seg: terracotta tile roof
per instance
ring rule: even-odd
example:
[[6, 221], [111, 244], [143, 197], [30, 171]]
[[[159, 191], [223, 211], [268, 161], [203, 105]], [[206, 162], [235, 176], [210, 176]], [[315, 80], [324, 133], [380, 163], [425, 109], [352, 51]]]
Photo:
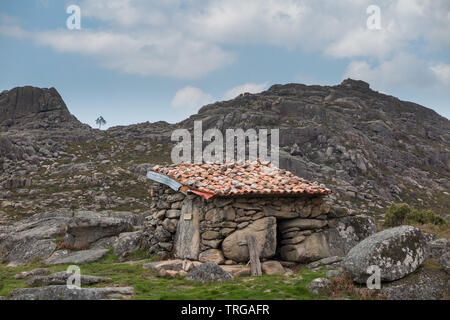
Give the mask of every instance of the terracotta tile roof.
[[323, 195], [330, 194], [331, 190], [326, 188], [316, 182], [310, 183], [285, 170], [277, 168], [271, 164], [264, 164], [259, 161], [254, 162], [247, 162], [243, 164], [187, 164], [173, 165], [166, 167], [154, 166], [151, 171], [165, 175], [191, 190], [217, 196], [261, 195], [301, 195], [305, 194], [316, 195]]

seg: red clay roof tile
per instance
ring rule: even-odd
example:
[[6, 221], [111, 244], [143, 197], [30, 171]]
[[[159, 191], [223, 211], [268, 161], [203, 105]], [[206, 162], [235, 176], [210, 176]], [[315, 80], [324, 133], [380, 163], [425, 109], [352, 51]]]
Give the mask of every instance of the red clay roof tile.
[[220, 196], [259, 195], [267, 194], [282, 195], [300, 195], [304, 194], [319, 195], [326, 195], [331, 193], [331, 190], [316, 182], [310, 183], [285, 170], [277, 168], [271, 164], [264, 164], [259, 161], [240, 164], [233, 163], [229, 164], [187, 164], [173, 165], [166, 167], [155, 166], [152, 171], [167, 176], [192, 190]]

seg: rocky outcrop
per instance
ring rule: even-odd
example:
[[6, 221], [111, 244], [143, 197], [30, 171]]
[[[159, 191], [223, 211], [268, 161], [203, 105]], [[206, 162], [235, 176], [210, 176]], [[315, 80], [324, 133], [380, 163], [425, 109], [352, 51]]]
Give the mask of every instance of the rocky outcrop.
[[399, 280], [387, 284], [383, 284], [380, 293], [384, 296], [391, 300], [437, 300], [447, 298], [450, 294], [450, 278], [443, 271], [420, 268], [419, 270]]
[[24, 87], [19, 87], [9, 90], [3, 91], [0, 95], [0, 126], [8, 127], [20, 125], [30, 128], [30, 126], [41, 126], [45, 129], [44, 124], [48, 126], [54, 126], [64, 122], [78, 122], [75, 117], [71, 115], [65, 103], [55, 88], [44, 89], [28, 86]]
[[[12, 266], [27, 263], [35, 259], [45, 260], [47, 264], [72, 263], [80, 263], [94, 261], [101, 258], [108, 252], [107, 248], [114, 244], [117, 252], [121, 257], [125, 257], [130, 251], [148, 247], [141, 230], [131, 234], [124, 231], [130, 231], [133, 227], [129, 222], [142, 223], [144, 218], [136, 218], [136, 214], [123, 212], [99, 213], [82, 211], [60, 210], [36, 215], [29, 218], [13, 223], [0, 226], [0, 260]], [[120, 241], [112, 242], [107, 240], [117, 237]], [[66, 250], [57, 250], [58, 246], [63, 246]], [[93, 250], [86, 250], [91, 246]], [[75, 250], [85, 249], [81, 251], [71, 251]]]
[[360, 283], [364, 283], [371, 274], [369, 266], [376, 266], [380, 268], [381, 278], [382, 281], [393, 281], [402, 278], [416, 270], [426, 258], [426, 242], [423, 234], [420, 229], [408, 226], [402, 226], [385, 230], [368, 237], [352, 248], [342, 262], [343, 268], [351, 274], [353, 280]]
[[113, 217], [99, 217], [99, 215], [86, 213], [86, 214], [75, 217], [67, 224], [66, 233], [64, 240], [69, 246], [77, 248], [87, 248], [93, 243], [101, 239], [117, 235], [121, 233], [132, 231], [132, 225], [122, 219]]
[[208, 262], [202, 264], [195, 268], [191, 270], [186, 278], [188, 281], [204, 283], [211, 282], [223, 282], [230, 281], [234, 280], [233, 276], [229, 273], [213, 262]]
[[53, 285], [43, 287], [15, 289], [10, 294], [10, 299], [13, 300], [105, 300], [126, 299], [130, 299], [134, 294], [134, 288], [130, 287], [112, 287], [90, 288], [71, 289], [64, 285]]

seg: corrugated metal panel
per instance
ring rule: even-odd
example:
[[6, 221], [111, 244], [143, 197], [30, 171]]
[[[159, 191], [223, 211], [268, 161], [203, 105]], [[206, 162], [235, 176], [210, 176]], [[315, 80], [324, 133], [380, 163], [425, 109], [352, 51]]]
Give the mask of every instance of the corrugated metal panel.
[[176, 181], [170, 178], [165, 175], [153, 172], [154, 171], [148, 171], [147, 174], [147, 178], [153, 180], [157, 182], [162, 183], [168, 186], [175, 191], [178, 191], [182, 185]]

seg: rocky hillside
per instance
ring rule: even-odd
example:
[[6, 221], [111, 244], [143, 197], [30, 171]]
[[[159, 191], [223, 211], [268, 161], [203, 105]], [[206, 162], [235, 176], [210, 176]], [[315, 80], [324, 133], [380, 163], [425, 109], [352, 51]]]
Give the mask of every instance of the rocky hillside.
[[260, 94], [244, 94], [234, 99], [205, 106], [195, 115], [177, 124], [162, 122], [115, 127], [105, 131], [95, 130], [81, 123], [72, 115], [56, 90], [25, 87], [2, 92], [0, 98], [0, 220], [16, 218], [56, 208], [125, 210], [140, 212], [147, 210], [151, 200], [148, 190], [149, 185], [144, 176], [150, 165], [169, 163], [171, 146], [170, 135], [175, 128], [192, 129], [194, 120], [202, 120], [204, 129], [215, 127], [223, 131], [228, 128], [280, 128], [280, 165], [309, 180], [324, 183], [333, 190], [335, 201], [340, 205], [371, 214], [379, 214], [392, 202], [407, 202], [417, 207], [432, 208], [442, 214], [449, 214], [450, 200], [450, 121], [427, 108], [373, 91], [362, 81], [346, 80], [338, 86], [307, 86], [299, 84], [275, 85]]

